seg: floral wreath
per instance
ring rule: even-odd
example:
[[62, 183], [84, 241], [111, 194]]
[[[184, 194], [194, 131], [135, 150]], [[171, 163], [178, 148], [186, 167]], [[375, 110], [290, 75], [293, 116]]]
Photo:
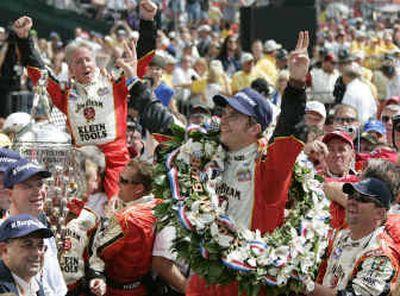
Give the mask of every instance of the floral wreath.
[[215, 191], [215, 186], [222, 176], [224, 161], [226, 154], [218, 139], [218, 133], [215, 129], [198, 127], [184, 129], [175, 125], [172, 129], [173, 134], [162, 146], [160, 153], [161, 160], [156, 167], [155, 186], [155, 195], [165, 200], [154, 209], [160, 227], [172, 226], [177, 230], [172, 249], [176, 250], [178, 258], [189, 264], [191, 269], [210, 284], [226, 284], [234, 280], [239, 282], [240, 291], [245, 291], [250, 295], [257, 295], [261, 287], [280, 293], [291, 291], [311, 291], [314, 285], [313, 280], [316, 275], [319, 264], [327, 246], [329, 223], [329, 203], [323, 192], [320, 178], [315, 175], [312, 165], [300, 154], [293, 170], [292, 183], [289, 192], [288, 203], [293, 205], [291, 209], [285, 209], [285, 223], [270, 234], [261, 235], [260, 230], [252, 231], [240, 228], [218, 203], [218, 197]]

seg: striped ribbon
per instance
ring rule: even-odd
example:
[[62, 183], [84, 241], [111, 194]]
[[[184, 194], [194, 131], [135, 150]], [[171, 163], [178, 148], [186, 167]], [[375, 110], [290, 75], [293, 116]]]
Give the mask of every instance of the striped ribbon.
[[168, 170], [170, 170], [172, 166], [172, 164], [176, 157], [180, 149], [181, 148], [178, 148], [174, 150], [167, 156], [165, 163], [166, 166]]
[[190, 124], [186, 129], [186, 133], [190, 134], [192, 132], [197, 131], [202, 133], [205, 134], [207, 133], [207, 130], [199, 125], [194, 124]]
[[234, 231], [236, 230], [235, 224], [233, 222], [230, 218], [229, 216], [225, 215], [220, 215], [217, 217], [217, 221], [218, 221], [223, 225], [229, 229], [229, 230]]
[[200, 245], [200, 252], [201, 256], [205, 259], [208, 259], [209, 258], [209, 254], [207, 249], [205, 248], [204, 244], [204, 240], [201, 240]]
[[173, 199], [178, 200], [183, 200], [183, 198], [181, 195], [178, 178], [178, 172], [177, 168], [174, 167], [170, 169], [168, 173], [168, 178], [171, 192]]
[[272, 286], [277, 286], [278, 283], [277, 278], [269, 275], [265, 275], [267, 276], [264, 276], [264, 280], [267, 285]]
[[232, 269], [243, 272], [249, 272], [254, 270], [257, 268], [248, 264], [241, 260], [233, 259], [234, 260], [229, 260], [225, 257], [222, 257], [222, 261], [225, 266], [231, 269]]
[[178, 208], [178, 219], [180, 223], [181, 223], [183, 227], [190, 231], [194, 230], [193, 229], [193, 226], [191, 222], [187, 216], [186, 210], [184, 205], [179, 205]]
[[247, 244], [252, 251], [257, 255], [259, 255], [264, 252], [268, 249], [268, 245], [261, 241], [255, 240], [251, 240], [253, 241], [248, 241]]

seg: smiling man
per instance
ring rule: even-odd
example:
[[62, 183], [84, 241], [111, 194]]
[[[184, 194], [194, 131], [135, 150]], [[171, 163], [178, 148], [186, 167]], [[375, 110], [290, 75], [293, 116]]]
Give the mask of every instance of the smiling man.
[[322, 295], [326, 296], [335, 295], [382, 295], [392, 295], [399, 273], [399, 260], [395, 245], [392, 238], [387, 232], [384, 226], [387, 216], [387, 212], [393, 198], [389, 186], [378, 178], [367, 178], [355, 184], [347, 183], [343, 185], [343, 192], [349, 195], [346, 210], [346, 217], [349, 228], [338, 232], [332, 247], [328, 261], [327, 271], [323, 279], [322, 285], [317, 284], [311, 295], [316, 296]]
[[36, 277], [40, 271], [43, 265], [44, 255], [48, 246], [44, 243], [44, 238], [49, 238], [53, 236], [52, 232], [39, 221], [31, 215], [21, 214], [9, 218], [4, 221], [0, 227], [0, 251], [1, 255], [0, 266], [0, 293], [4, 293], [8, 292], [13, 293], [18, 296], [27, 295], [36, 295], [40, 296], [45, 295], [39, 277]]
[[[7, 216], [14, 216], [22, 214], [28, 214], [36, 218], [45, 218], [43, 213], [44, 201], [44, 194], [43, 189], [44, 179], [51, 176], [50, 172], [25, 159], [21, 159], [9, 165], [4, 174], [4, 187], [9, 190], [9, 198], [11, 202], [10, 208]], [[62, 296], [66, 294], [67, 290], [60, 268], [57, 256], [57, 249], [54, 238], [44, 240], [48, 250], [44, 256], [43, 275], [43, 285], [46, 295]]]
[[6, 214], [10, 206], [9, 196], [8, 191], [4, 186], [3, 182], [4, 178], [4, 173], [9, 165], [15, 162], [19, 159], [20, 159], [20, 155], [17, 153], [11, 150], [4, 148], [0, 148], [0, 219], [2, 219]]
[[124, 207], [113, 215], [105, 229], [96, 236], [93, 247], [94, 251], [89, 261], [90, 269], [89, 275], [91, 292], [98, 296], [136, 296], [155, 295], [151, 292], [152, 287], [149, 281], [156, 219], [153, 213], [153, 209], [160, 201], [151, 194], [153, 170], [150, 165], [140, 160], [130, 160], [120, 175], [120, 185], [119, 198], [124, 202]]
[[[258, 229], [261, 233], [270, 232], [283, 223], [284, 217], [284, 211], [291, 179], [294, 162], [304, 146], [305, 131], [303, 122], [305, 111], [306, 98], [305, 87], [305, 80], [309, 65], [307, 50], [309, 42], [308, 32], [300, 32], [296, 48], [291, 54], [289, 60], [290, 79], [282, 99], [281, 114], [269, 145], [262, 135], [272, 121], [272, 109], [265, 97], [250, 88], [243, 89], [230, 98], [219, 95], [214, 97], [214, 102], [223, 108], [220, 130], [220, 139], [227, 150], [227, 159], [222, 177], [216, 188], [221, 204], [240, 226], [254, 230]], [[157, 106], [144, 84], [138, 81], [133, 86], [130, 92], [132, 98], [130, 107], [136, 110], [143, 116], [143, 127], [157, 127], [158, 131], [172, 125], [172, 116], [167, 110]], [[185, 295], [213, 296], [218, 295], [238, 295], [238, 285], [236, 281], [225, 285], [209, 285], [197, 275], [192, 275]]]

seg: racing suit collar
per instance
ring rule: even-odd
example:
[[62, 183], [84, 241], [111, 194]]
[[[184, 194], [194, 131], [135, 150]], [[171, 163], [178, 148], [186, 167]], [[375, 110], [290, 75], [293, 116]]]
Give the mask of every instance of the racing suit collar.
[[227, 160], [230, 161], [243, 161], [248, 160], [256, 158], [254, 157], [258, 150], [258, 146], [257, 143], [253, 143], [239, 150], [235, 151], [228, 151], [227, 156]]

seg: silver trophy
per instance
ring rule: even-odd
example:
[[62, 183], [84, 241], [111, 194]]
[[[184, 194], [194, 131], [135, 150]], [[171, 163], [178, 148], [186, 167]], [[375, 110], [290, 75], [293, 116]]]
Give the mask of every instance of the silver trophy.
[[85, 179], [81, 168], [79, 156], [80, 152], [73, 149], [70, 135], [49, 122], [50, 107], [47, 90], [47, 71], [43, 69], [41, 77], [34, 90], [33, 106], [31, 111], [32, 117], [37, 121], [33, 121], [17, 133], [13, 145], [14, 150], [18, 152], [24, 157], [46, 168], [52, 173], [52, 177], [46, 180], [46, 188], [45, 211], [50, 221], [51, 227], [54, 230], [58, 244], [61, 246], [63, 242], [63, 234], [65, 227], [65, 219], [68, 213], [67, 202], [73, 198], [78, 198], [82, 196], [86, 189]]

